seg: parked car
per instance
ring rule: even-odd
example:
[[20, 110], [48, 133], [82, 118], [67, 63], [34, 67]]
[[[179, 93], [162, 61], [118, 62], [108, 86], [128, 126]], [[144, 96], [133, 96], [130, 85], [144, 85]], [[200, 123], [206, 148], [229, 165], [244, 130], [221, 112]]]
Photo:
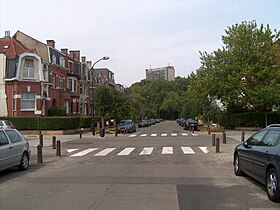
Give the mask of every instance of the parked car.
[[147, 120], [140, 120], [138, 124], [138, 127], [148, 127], [149, 125]]
[[15, 129], [16, 128], [12, 122], [8, 120], [0, 120], [0, 128], [14, 128]]
[[238, 176], [242, 175], [245, 173], [258, 181], [266, 186], [266, 189], [268, 197], [271, 201], [280, 202], [280, 124], [270, 125], [254, 134], [243, 143], [237, 146], [234, 151], [234, 159], [233, 163], [234, 167], [234, 173]]
[[183, 128], [184, 130], [188, 130], [192, 131], [192, 129], [195, 131], [199, 130], [198, 129], [198, 122], [196, 120], [190, 119], [186, 119], [188, 120], [183, 121]]
[[16, 166], [21, 170], [25, 170], [29, 167], [29, 163], [31, 155], [31, 152], [28, 141], [24, 138], [20, 132], [15, 129], [9, 129], [3, 128], [5, 129], [0, 129], [0, 171]]
[[130, 119], [126, 120], [121, 120], [117, 127], [117, 132], [120, 133], [124, 131], [127, 131], [129, 133], [136, 132], [136, 126], [134, 122]]

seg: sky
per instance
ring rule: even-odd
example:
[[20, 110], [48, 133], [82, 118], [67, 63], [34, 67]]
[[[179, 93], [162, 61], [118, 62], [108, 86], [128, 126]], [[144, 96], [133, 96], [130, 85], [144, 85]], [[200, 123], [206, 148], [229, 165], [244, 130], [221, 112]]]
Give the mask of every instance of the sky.
[[96, 68], [109, 68], [115, 75], [115, 82], [128, 87], [134, 83], [145, 79], [145, 69], [162, 67], [170, 65], [175, 67], [175, 76], [186, 77], [197, 70], [201, 66], [199, 52], [212, 52], [222, 47], [221, 35], [225, 35], [225, 29], [235, 24], [255, 20], [259, 26], [269, 24], [271, 29], [280, 31], [280, 0], [0, 0], [0, 37], [4, 37], [6, 31], [10, 31], [11, 36], [18, 30], [44, 43], [48, 40], [55, 40], [56, 49], [68, 48], [70, 50], [81, 50], [81, 55], [94, 62], [105, 56], [110, 56], [109, 60], [101, 61], [96, 64]]

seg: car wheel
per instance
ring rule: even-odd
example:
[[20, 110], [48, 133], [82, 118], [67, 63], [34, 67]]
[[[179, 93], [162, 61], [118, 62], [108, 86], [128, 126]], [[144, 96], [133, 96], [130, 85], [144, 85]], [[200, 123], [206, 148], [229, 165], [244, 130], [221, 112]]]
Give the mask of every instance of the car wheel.
[[279, 177], [277, 171], [273, 168], [271, 168], [268, 172], [266, 178], [266, 185], [267, 193], [268, 197], [271, 201], [278, 202], [280, 201], [280, 191], [279, 187], [278, 178]]
[[240, 176], [243, 175], [243, 172], [240, 168], [239, 155], [237, 154], [239, 153], [235, 154], [234, 159], [234, 172], [236, 176]]
[[27, 153], [25, 153], [27, 152], [23, 153], [20, 163], [19, 168], [18, 166], [19, 170], [21, 170], [22, 171], [28, 169], [29, 165], [29, 158]]

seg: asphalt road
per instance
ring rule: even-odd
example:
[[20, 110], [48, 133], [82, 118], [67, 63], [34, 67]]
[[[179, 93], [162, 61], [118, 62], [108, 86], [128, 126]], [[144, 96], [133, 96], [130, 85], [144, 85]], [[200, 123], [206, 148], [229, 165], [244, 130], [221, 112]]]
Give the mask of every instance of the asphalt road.
[[147, 128], [139, 128], [135, 134], [123, 135], [116, 137], [77, 139], [65, 142], [62, 147], [64, 156], [42, 165], [32, 165], [28, 171], [18, 172], [15, 168], [0, 173], [0, 210], [17, 209], [65, 209], [70, 210], [79, 209], [123, 209], [171, 210], [184, 209], [234, 209], [275, 208], [280, 207], [279, 205], [268, 200], [263, 187], [248, 177], [236, 177], [233, 172], [231, 163], [218, 159], [208, 151], [211, 141], [210, 137], [199, 132], [192, 134], [185, 131], [174, 122], [163, 122]]

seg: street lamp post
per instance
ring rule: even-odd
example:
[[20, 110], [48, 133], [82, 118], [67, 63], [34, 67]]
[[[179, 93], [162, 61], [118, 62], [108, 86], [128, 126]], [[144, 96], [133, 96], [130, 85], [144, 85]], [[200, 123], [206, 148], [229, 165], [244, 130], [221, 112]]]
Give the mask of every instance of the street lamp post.
[[105, 56], [101, 58], [95, 62], [93, 64], [91, 68], [92, 72], [92, 82], [91, 80], [92, 84], [91, 82], [92, 88], [92, 123], [91, 128], [92, 126], [92, 135], [95, 135], [95, 124], [94, 115], [95, 117], [94, 108], [94, 78], [93, 80], [94, 73], [93, 75], [94, 71], [94, 66], [99, 62], [102, 60], [107, 60], [110, 58], [107, 56]]

